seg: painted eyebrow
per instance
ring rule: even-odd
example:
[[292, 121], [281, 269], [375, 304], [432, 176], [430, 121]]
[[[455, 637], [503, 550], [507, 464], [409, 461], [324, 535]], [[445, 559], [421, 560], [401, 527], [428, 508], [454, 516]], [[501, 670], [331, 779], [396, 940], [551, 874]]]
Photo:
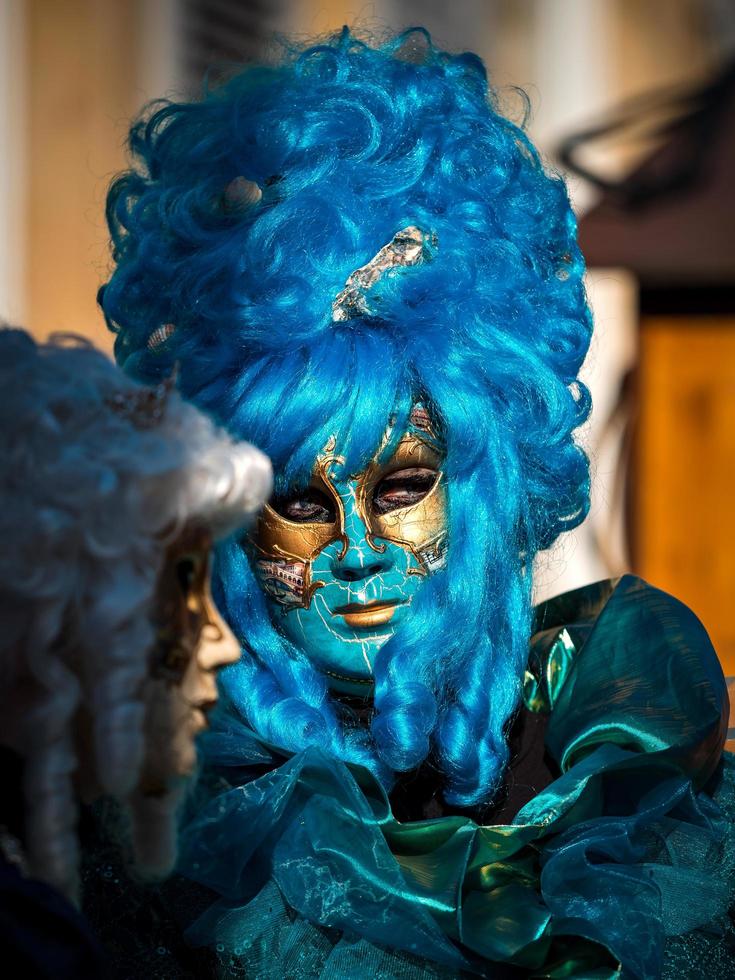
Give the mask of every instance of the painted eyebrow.
[[438, 471], [426, 466], [416, 467], [409, 467], [407, 466], [400, 469], [391, 471], [387, 473], [381, 478], [381, 482], [384, 480], [410, 479], [412, 477], [416, 477], [435, 476]]

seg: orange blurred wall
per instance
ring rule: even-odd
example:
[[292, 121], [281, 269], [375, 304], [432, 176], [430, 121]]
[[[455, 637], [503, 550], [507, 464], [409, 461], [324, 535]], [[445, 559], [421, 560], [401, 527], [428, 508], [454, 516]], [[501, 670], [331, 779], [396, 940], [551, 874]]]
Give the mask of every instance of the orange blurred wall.
[[140, 108], [143, 98], [138, 82], [142, 3], [119, 0], [25, 0], [26, 81], [26, 246], [25, 321], [35, 336], [42, 339], [55, 330], [79, 332], [109, 351], [112, 342], [96, 305], [96, 293], [109, 265], [104, 213], [105, 192], [111, 177], [125, 165], [124, 142], [129, 118]]
[[732, 317], [647, 317], [642, 324], [635, 471], [635, 512], [636, 570], [653, 584], [672, 593], [689, 605], [705, 624], [727, 675], [735, 675], [735, 621], [731, 604], [735, 582], [735, 509], [732, 502], [735, 483], [735, 321]]

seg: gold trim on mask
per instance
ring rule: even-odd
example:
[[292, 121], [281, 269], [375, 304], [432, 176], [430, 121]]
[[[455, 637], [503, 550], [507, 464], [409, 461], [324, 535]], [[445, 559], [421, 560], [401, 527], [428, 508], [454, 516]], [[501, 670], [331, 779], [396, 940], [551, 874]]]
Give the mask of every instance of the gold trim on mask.
[[[413, 553], [419, 564], [418, 572], [425, 571], [426, 563], [423, 553], [434, 549], [445, 535], [447, 507], [445, 483], [440, 469], [442, 457], [434, 447], [413, 433], [407, 433], [400, 441], [391, 457], [383, 462], [377, 457], [357, 479], [356, 503], [358, 511], [367, 529], [366, 540], [372, 549], [379, 552], [385, 551], [385, 544], [375, 545], [376, 538], [401, 545]], [[426, 495], [415, 504], [382, 514], [373, 513], [370, 504], [375, 488], [384, 477], [400, 469], [420, 467], [438, 470], [436, 481]]]
[[319, 552], [335, 541], [342, 541], [341, 559], [346, 553], [348, 543], [345, 531], [345, 517], [343, 503], [327, 473], [332, 463], [343, 463], [342, 458], [330, 453], [319, 457], [309, 485], [321, 491], [334, 502], [336, 517], [335, 522], [294, 522], [275, 511], [269, 504], [265, 504], [251, 540], [257, 550], [267, 557], [281, 557], [306, 563], [311, 562]]
[[309, 484], [324, 493], [334, 502], [336, 517], [335, 522], [294, 522], [281, 515], [268, 504], [264, 506], [254, 531], [248, 540], [258, 554], [267, 559], [282, 558], [304, 564], [304, 586], [301, 604], [283, 605], [284, 614], [296, 608], [309, 608], [314, 593], [326, 584], [320, 580], [311, 581], [311, 563], [318, 553], [335, 541], [341, 541], [342, 547], [339, 558], [343, 558], [348, 548], [348, 541], [345, 532], [345, 517], [343, 503], [328, 475], [329, 467], [335, 463], [342, 463], [343, 459], [333, 453], [335, 440], [331, 438], [325, 449], [325, 454], [318, 458]]
[[[446, 535], [447, 498], [445, 482], [441, 471], [442, 455], [435, 447], [415, 433], [409, 432], [402, 437], [391, 456], [384, 460], [385, 444], [367, 467], [353, 478], [356, 484], [355, 501], [358, 514], [365, 525], [367, 543], [376, 553], [384, 553], [387, 540], [407, 549], [416, 557], [418, 568], [408, 570], [414, 574], [426, 574], [433, 565], [441, 563]], [[305, 564], [303, 607], [308, 608], [315, 590], [325, 585], [320, 581], [311, 582], [311, 561], [325, 548], [337, 540], [343, 544], [339, 559], [345, 558], [349, 544], [345, 529], [344, 504], [329, 474], [333, 463], [344, 464], [343, 458], [334, 454], [334, 441], [330, 440], [325, 453], [317, 461], [309, 484], [333, 500], [336, 518], [333, 522], [293, 522], [277, 512], [267, 503], [249, 540], [256, 552], [266, 558], [278, 558], [301, 562]], [[437, 470], [436, 482], [418, 503], [381, 514], [373, 514], [371, 504], [374, 491], [384, 477], [400, 469], [422, 467]]]

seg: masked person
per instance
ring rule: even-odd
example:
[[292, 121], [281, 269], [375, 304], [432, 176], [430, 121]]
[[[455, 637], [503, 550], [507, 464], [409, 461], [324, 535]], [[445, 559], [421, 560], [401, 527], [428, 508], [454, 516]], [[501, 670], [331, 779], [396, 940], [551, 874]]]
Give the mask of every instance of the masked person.
[[217, 697], [215, 672], [240, 657], [239, 645], [212, 602], [208, 583], [212, 541], [238, 530], [250, 521], [271, 489], [268, 459], [250, 445], [234, 442], [164, 384], [152, 389], [131, 381], [94, 348], [69, 340], [37, 345], [24, 331], [0, 330], [0, 448], [2, 455], [0, 482], [0, 606], [1, 636], [0, 741], [4, 772], [1, 863], [3, 963], [11, 976], [103, 977], [106, 964], [73, 904], [79, 899], [78, 804], [108, 794], [128, 809], [137, 870], [158, 876], [169, 872], [175, 859], [175, 806], [196, 762], [194, 741]]
[[572, 214], [562, 178], [546, 171], [523, 129], [503, 116], [477, 56], [438, 51], [423, 31], [413, 31], [373, 48], [346, 30], [321, 44], [285, 51], [280, 63], [244, 70], [194, 104], [158, 104], [130, 133], [136, 167], [114, 183], [107, 204], [117, 266], [101, 297], [123, 367], [140, 378], [158, 379], [178, 362], [180, 391], [237, 434], [246, 433], [274, 460], [275, 493], [254, 531], [222, 549], [218, 580], [228, 621], [245, 640], [243, 659], [226, 679], [227, 708], [207, 742], [217, 790], [184, 833], [182, 872], [209, 890], [188, 931], [188, 942], [215, 950], [222, 975], [270, 977], [457, 976], [683, 976], [703, 963], [718, 977], [730, 961], [732, 768], [722, 757], [726, 696], [721, 670], [703, 627], [683, 605], [632, 577], [594, 586], [532, 609], [533, 557], [583, 520], [588, 508], [589, 464], [573, 433], [589, 415], [589, 396], [578, 375], [592, 332]]

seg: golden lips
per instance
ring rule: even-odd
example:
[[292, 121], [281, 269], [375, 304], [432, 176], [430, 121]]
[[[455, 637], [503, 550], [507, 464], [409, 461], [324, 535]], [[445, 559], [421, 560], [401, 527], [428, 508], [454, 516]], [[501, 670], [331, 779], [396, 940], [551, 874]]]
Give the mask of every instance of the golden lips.
[[347, 626], [358, 629], [368, 629], [384, 625], [391, 620], [399, 603], [395, 601], [378, 601], [368, 603], [352, 603], [335, 608], [332, 613], [333, 616], [342, 616]]

